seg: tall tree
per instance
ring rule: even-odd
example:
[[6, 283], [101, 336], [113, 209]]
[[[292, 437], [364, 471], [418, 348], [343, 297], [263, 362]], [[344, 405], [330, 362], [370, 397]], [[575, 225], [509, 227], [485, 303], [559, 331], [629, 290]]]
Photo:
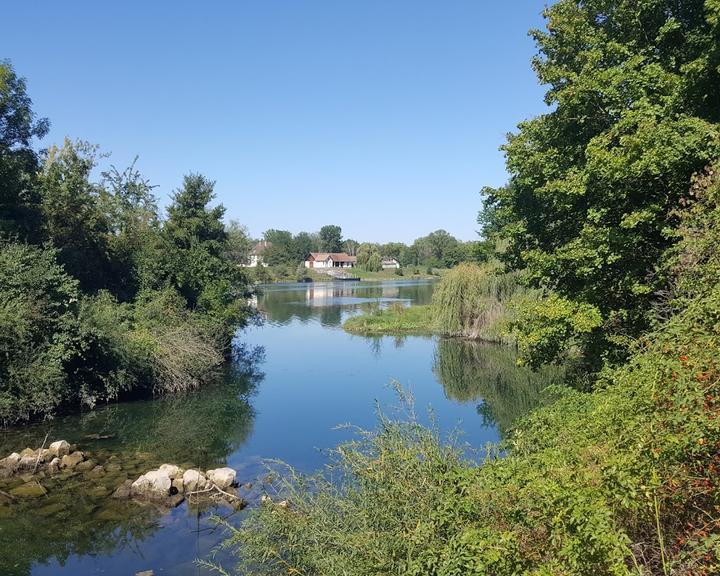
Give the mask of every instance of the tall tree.
[[32, 102], [26, 92], [26, 79], [17, 76], [9, 61], [0, 61], [0, 238], [18, 238], [33, 241], [40, 241], [40, 198], [36, 185], [35, 176], [39, 163], [38, 157], [32, 146], [32, 140], [44, 137], [49, 129], [48, 119], [37, 118], [32, 109]]
[[648, 324], [650, 307], [658, 285], [654, 267], [671, 240], [666, 231], [675, 224], [673, 212], [690, 187], [691, 176], [720, 155], [720, 43], [720, 4], [715, 0], [583, 0], [561, 0], [546, 9], [547, 29], [532, 33], [540, 50], [533, 63], [541, 84], [549, 86], [545, 100], [552, 110], [520, 125], [504, 147], [511, 179], [506, 187], [486, 190], [486, 230], [508, 241], [505, 258], [512, 268], [527, 268], [532, 282], [552, 289], [568, 300], [592, 306], [601, 316], [603, 326], [582, 339], [596, 350], [595, 358], [621, 337], [638, 334]]
[[340, 226], [334, 225], [326, 225], [320, 229], [319, 233], [321, 244], [320, 249], [325, 252], [340, 252], [342, 249], [342, 230]]
[[227, 248], [227, 233], [222, 221], [225, 209], [222, 205], [210, 206], [211, 201], [215, 198], [214, 183], [200, 174], [188, 174], [184, 178], [182, 187], [174, 193], [171, 204], [168, 208], [168, 218], [163, 229], [163, 236], [168, 244], [170, 259], [166, 264], [166, 270], [171, 284], [175, 286], [186, 299], [191, 307], [198, 306], [202, 291], [222, 280], [228, 273], [227, 262], [224, 258]]
[[110, 225], [106, 212], [101, 208], [101, 187], [91, 181], [91, 173], [96, 165], [97, 147], [82, 141], [74, 142], [66, 139], [62, 147], [52, 146], [48, 151], [39, 178], [44, 235], [58, 248], [58, 258], [68, 272], [79, 280], [82, 291], [93, 292], [107, 287], [110, 275], [110, 258], [108, 240]]

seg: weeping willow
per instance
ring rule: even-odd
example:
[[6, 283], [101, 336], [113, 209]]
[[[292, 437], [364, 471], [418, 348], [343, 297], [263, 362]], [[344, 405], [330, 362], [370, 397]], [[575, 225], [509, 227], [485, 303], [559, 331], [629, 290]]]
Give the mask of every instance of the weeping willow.
[[461, 264], [446, 274], [434, 291], [432, 306], [434, 327], [441, 334], [508, 344], [513, 344], [515, 340], [505, 327], [513, 310], [511, 305], [514, 300], [538, 297], [538, 291], [527, 288], [522, 281], [523, 271], [503, 272], [497, 266], [489, 265], [481, 267], [475, 264]]

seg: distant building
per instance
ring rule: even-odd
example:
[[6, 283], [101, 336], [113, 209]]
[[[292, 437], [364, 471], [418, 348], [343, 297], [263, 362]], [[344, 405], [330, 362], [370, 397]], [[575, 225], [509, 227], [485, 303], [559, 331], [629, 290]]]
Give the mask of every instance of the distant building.
[[265, 267], [269, 265], [263, 261], [263, 255], [266, 249], [273, 245], [264, 240], [257, 243], [253, 248], [250, 255], [249, 263], [244, 266], [249, 267], [256, 267], [259, 265]]
[[385, 269], [398, 269], [401, 267], [400, 263], [397, 259], [393, 258], [383, 258], [381, 262], [382, 268]]
[[318, 269], [337, 268], [354, 268], [358, 260], [355, 256], [351, 256], [346, 253], [328, 253], [314, 252], [309, 254], [305, 261], [305, 267], [308, 268]]

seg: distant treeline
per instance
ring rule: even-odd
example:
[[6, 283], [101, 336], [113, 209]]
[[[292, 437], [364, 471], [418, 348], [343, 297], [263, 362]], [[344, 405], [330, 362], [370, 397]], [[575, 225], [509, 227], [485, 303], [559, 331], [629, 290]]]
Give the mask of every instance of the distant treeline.
[[248, 283], [238, 261], [239, 226], [223, 224], [224, 207], [213, 205], [213, 182], [198, 174], [188, 174], [174, 195], [165, 215], [159, 213], [150, 183], [132, 166], [120, 171], [114, 167], [94, 177], [99, 156], [97, 146], [69, 140], [39, 152], [32, 143], [47, 134], [49, 121], [35, 117], [25, 83], [7, 62], [0, 62], [0, 425], [52, 413], [62, 406], [91, 406], [126, 394], [171, 392], [195, 387], [208, 380], [231, 351], [232, 334], [247, 320]]
[[382, 258], [394, 258], [403, 266], [414, 266], [446, 268], [468, 261], [485, 262], [492, 252], [492, 248], [487, 242], [481, 241], [462, 242], [444, 230], [440, 229], [417, 239], [410, 245], [400, 242], [379, 243], [363, 242], [348, 238], [343, 238], [341, 227], [336, 225], [325, 225], [316, 233], [300, 232], [294, 235], [290, 231], [284, 230], [270, 229], [264, 232], [262, 239], [252, 241], [245, 230], [244, 258], [249, 261], [251, 251], [257, 242], [266, 242], [263, 252], [263, 261], [270, 266], [287, 265], [296, 265], [303, 262], [310, 252], [344, 252], [358, 258], [358, 265], [369, 271], [380, 270]]

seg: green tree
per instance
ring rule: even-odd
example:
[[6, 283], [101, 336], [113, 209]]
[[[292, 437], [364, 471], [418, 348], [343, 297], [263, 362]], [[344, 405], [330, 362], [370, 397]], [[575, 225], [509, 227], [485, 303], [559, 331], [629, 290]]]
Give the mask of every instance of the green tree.
[[287, 264], [293, 261], [295, 257], [293, 243], [293, 236], [291, 232], [286, 230], [269, 229], [263, 235], [264, 240], [268, 243], [263, 255], [264, 262], [272, 266]]
[[227, 260], [228, 236], [222, 221], [225, 210], [222, 205], [209, 206], [214, 198], [214, 183], [200, 174], [190, 174], [184, 177], [183, 186], [175, 192], [162, 233], [167, 245], [167, 253], [164, 270], [166, 284], [174, 287], [183, 295], [191, 309], [197, 309], [213, 318], [226, 328], [222, 336], [229, 347], [232, 328], [243, 319], [244, 304], [240, 302], [246, 291], [246, 279], [241, 269]]
[[340, 226], [334, 225], [326, 225], [321, 228], [319, 232], [320, 242], [320, 249], [325, 252], [340, 252], [342, 249], [342, 230]]
[[249, 235], [248, 229], [235, 220], [231, 220], [226, 229], [228, 239], [226, 257], [233, 263], [237, 265], [245, 265], [249, 263], [250, 259], [250, 254], [253, 248], [254, 244]]
[[[689, 188], [691, 177], [720, 155], [720, 68], [720, 5], [717, 1], [625, 0], [561, 0], [545, 10], [547, 30], [532, 32], [540, 51], [533, 64], [541, 83], [548, 86], [545, 99], [552, 111], [521, 124], [504, 147], [511, 181], [500, 189], [486, 189], [485, 231], [508, 241], [504, 258], [512, 268], [527, 268], [530, 280], [577, 304], [567, 304], [568, 311], [586, 303], [600, 315], [602, 323], [579, 339], [592, 358], [600, 359], [605, 350], [622, 350], [625, 337], [639, 334], [648, 324], [654, 295], [660, 287], [655, 268], [660, 256], [673, 240], [666, 232], [677, 224], [672, 213]], [[545, 354], [552, 358], [566, 342], [556, 338]], [[573, 322], [558, 318], [563, 330]]]
[[38, 119], [32, 109], [32, 102], [26, 92], [26, 79], [17, 76], [9, 61], [0, 61], [0, 237], [10, 238], [14, 237], [34, 241], [40, 240], [40, 199], [35, 180], [35, 176], [39, 163], [38, 156], [31, 146], [33, 140], [44, 137], [49, 130], [49, 121], [43, 118]]
[[44, 235], [59, 249], [58, 258], [67, 272], [80, 281], [81, 290], [91, 292], [107, 287], [110, 274], [110, 257], [108, 239], [110, 231], [110, 222], [101, 204], [102, 187], [90, 181], [91, 172], [96, 167], [97, 147], [83, 141], [72, 142], [67, 138], [62, 147], [52, 146], [48, 151], [39, 178], [39, 183], [42, 201], [41, 205]]

